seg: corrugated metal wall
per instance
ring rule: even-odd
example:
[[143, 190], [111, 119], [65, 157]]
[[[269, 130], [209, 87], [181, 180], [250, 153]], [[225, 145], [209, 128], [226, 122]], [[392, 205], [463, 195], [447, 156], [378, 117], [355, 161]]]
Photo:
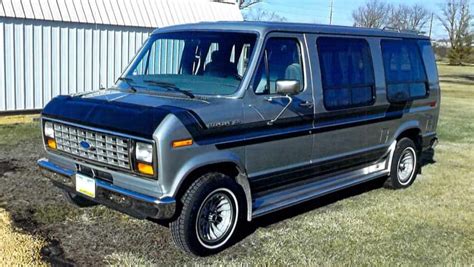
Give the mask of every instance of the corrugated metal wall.
[[0, 17], [5, 17], [70, 22], [124, 26], [150, 27], [151, 28], [202, 21], [233, 20], [243, 20], [242, 16], [236, 4], [236, 1], [224, 1], [228, 4], [219, 3], [212, 0], [0, 0]]
[[[67, 94], [98, 89], [101, 86], [111, 86], [154, 28], [178, 24], [205, 21], [230, 20], [243, 20], [237, 5], [217, 3], [209, 0], [38, 0], [0, 0], [0, 112], [41, 109], [53, 97], [59, 94]], [[176, 62], [172, 65], [165, 63], [167, 67], [157, 66], [161, 71], [168, 72], [171, 65], [176, 68]]]
[[0, 23], [0, 111], [8, 111], [41, 109], [53, 97], [59, 94], [68, 94], [99, 89], [100, 86], [109, 86], [113, 84], [153, 29], [149, 28], [116, 26], [44, 21], [12, 18], [1, 18]]

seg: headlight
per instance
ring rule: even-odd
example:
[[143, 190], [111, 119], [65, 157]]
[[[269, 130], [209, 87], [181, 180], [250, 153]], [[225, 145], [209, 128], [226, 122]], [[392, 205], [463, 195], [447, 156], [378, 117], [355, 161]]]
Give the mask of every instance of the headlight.
[[150, 144], [138, 142], [136, 144], [136, 157], [137, 161], [139, 161], [149, 163], [151, 164], [153, 160], [153, 146]]
[[46, 122], [44, 125], [44, 136], [47, 137], [55, 139], [53, 138], [55, 138], [53, 124], [50, 122]]

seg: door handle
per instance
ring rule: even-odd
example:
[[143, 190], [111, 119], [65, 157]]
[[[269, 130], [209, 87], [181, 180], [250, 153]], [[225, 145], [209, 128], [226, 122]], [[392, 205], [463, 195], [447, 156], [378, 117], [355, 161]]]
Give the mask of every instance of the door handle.
[[313, 108], [313, 103], [309, 101], [307, 101], [299, 103], [299, 105], [300, 107]]

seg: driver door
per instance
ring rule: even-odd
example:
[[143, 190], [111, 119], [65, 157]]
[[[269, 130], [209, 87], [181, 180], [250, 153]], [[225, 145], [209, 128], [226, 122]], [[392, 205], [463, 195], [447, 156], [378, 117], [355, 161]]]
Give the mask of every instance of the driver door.
[[[246, 157], [246, 168], [254, 190], [258, 191], [267, 187], [273, 187], [287, 183], [296, 178], [293, 174], [302, 166], [306, 165], [310, 162], [312, 151], [313, 139], [310, 132], [313, 125], [314, 105], [312, 85], [309, 69], [309, 60], [305, 51], [304, 38], [303, 34], [271, 34], [266, 40], [264, 48], [261, 53], [258, 65], [251, 85], [246, 95], [244, 114], [244, 124], [249, 125], [247, 134]], [[277, 95], [276, 82], [280, 80], [298, 80], [301, 88], [298, 94], [288, 97]], [[271, 123], [282, 111], [288, 104], [288, 107], [277, 120]]]

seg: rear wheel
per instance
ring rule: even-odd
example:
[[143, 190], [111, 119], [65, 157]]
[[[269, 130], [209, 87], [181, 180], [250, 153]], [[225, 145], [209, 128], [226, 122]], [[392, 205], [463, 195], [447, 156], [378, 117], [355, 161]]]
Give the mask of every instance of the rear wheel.
[[173, 239], [179, 248], [194, 255], [203, 256], [219, 252], [227, 246], [232, 238], [238, 223], [245, 212], [243, 209], [245, 206], [242, 202], [242, 191], [239, 185], [231, 178], [221, 173], [210, 173], [202, 176], [192, 184], [181, 199], [183, 205], [181, 213], [177, 219], [170, 224]]
[[416, 178], [418, 172], [419, 166], [419, 153], [413, 140], [407, 138], [403, 138], [397, 142], [397, 145], [392, 159], [392, 163], [390, 175], [386, 181], [385, 186], [392, 189], [396, 189], [407, 188], [413, 183]]
[[98, 204], [83, 197], [73, 193], [66, 191], [63, 192], [63, 193], [68, 202], [76, 206], [81, 208], [90, 207], [98, 205]]

